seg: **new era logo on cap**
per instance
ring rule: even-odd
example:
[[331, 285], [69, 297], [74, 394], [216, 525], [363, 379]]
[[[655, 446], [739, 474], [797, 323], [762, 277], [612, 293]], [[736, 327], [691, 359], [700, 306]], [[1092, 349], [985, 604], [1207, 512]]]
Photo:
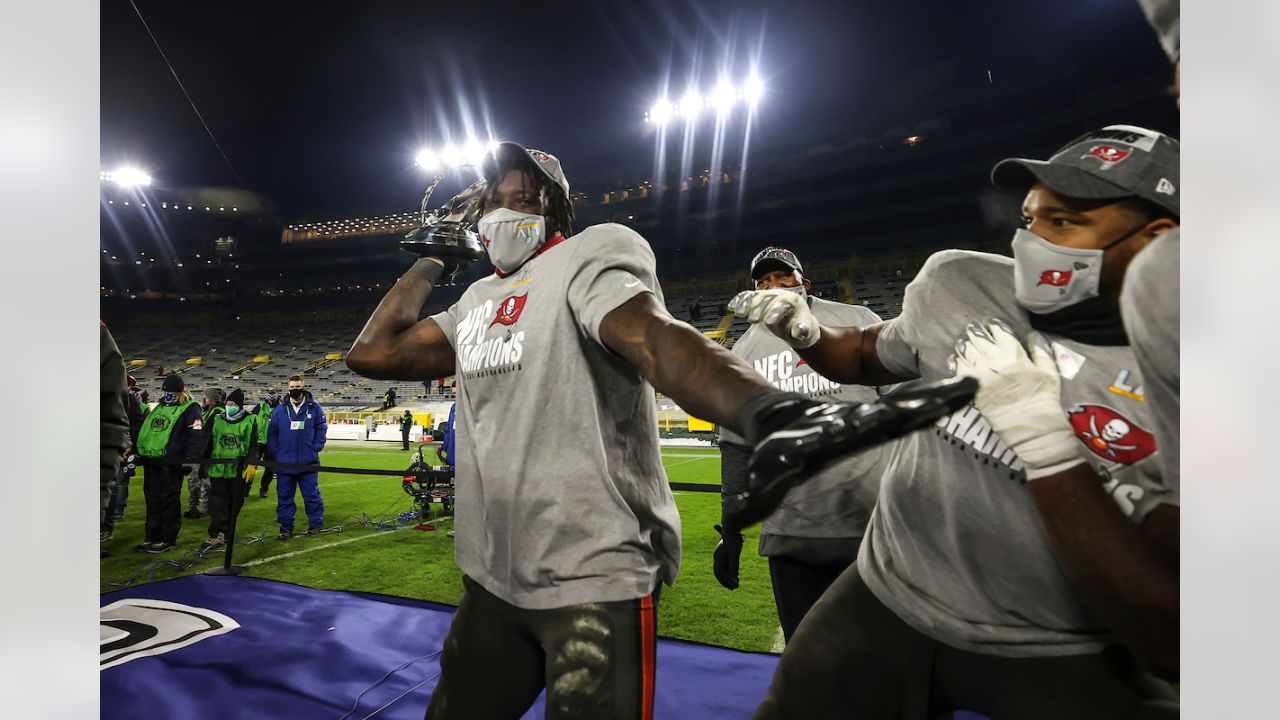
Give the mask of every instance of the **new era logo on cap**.
[[1161, 178], [1157, 184], [1155, 192], [1171, 196], [1175, 194], [1176, 190], [1175, 186], [1166, 178]]

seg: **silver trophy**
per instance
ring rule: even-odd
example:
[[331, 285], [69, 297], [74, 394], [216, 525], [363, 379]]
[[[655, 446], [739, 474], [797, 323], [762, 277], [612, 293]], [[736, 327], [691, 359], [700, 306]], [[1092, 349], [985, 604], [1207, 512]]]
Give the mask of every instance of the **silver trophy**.
[[419, 256], [437, 258], [444, 262], [446, 277], [450, 280], [464, 268], [485, 255], [485, 250], [475, 229], [482, 210], [482, 203], [486, 184], [483, 179], [474, 182], [434, 211], [429, 210], [429, 202], [433, 192], [443, 178], [445, 173], [441, 172], [436, 174], [423, 196], [420, 213], [420, 227], [406, 234], [400, 242], [400, 248]]

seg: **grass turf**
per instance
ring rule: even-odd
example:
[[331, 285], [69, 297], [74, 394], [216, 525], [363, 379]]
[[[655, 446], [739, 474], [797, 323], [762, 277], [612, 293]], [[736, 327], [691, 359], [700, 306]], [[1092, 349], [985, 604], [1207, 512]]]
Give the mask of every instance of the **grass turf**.
[[[345, 529], [283, 542], [276, 539], [274, 482], [267, 499], [259, 499], [255, 485], [239, 516], [234, 561], [247, 567], [247, 575], [280, 580], [322, 589], [376, 592], [456, 605], [462, 592], [461, 573], [454, 563], [452, 541], [444, 532], [452, 527], [451, 518], [438, 518], [435, 531], [415, 531], [412, 521], [400, 523], [397, 516], [412, 506], [397, 477], [320, 473], [327, 527]], [[719, 521], [719, 495], [712, 492], [675, 492], [682, 523], [683, 555], [681, 570], [675, 586], [662, 589], [658, 627], [661, 635], [752, 651], [771, 651], [779, 631], [766, 561], [755, 553], [759, 527], [748, 531], [740, 568], [741, 586], [736, 592], [723, 589], [711, 575], [712, 552], [719, 537], [711, 527]], [[207, 535], [208, 519], [184, 519], [177, 549], [157, 556], [130, 551], [143, 540], [144, 505], [141, 472], [131, 482], [129, 503], [124, 518], [117, 522], [108, 557], [101, 559], [100, 576], [104, 593], [124, 582], [143, 583], [203, 571], [223, 562], [221, 551], [199, 559], [195, 551]], [[720, 465], [718, 450], [699, 448], [663, 448], [663, 462], [671, 482], [718, 484]], [[321, 454], [323, 466], [405, 470], [412, 454], [392, 447], [343, 446], [336, 443]], [[295, 531], [305, 531], [307, 522], [299, 495]], [[371, 521], [404, 527], [393, 531], [375, 529]], [[172, 563], [181, 559], [196, 563], [182, 571]], [[187, 492], [184, 486], [182, 508], [187, 508]], [[433, 505], [433, 519], [441, 506]]]

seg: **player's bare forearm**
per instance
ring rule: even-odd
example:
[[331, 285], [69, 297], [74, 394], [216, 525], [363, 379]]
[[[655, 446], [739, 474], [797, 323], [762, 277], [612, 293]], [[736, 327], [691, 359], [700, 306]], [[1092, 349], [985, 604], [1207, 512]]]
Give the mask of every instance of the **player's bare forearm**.
[[347, 354], [346, 363], [354, 373], [375, 379], [415, 380], [452, 375], [455, 370], [455, 353], [440, 327], [431, 319], [419, 320], [418, 316], [433, 287], [432, 283], [417, 272], [409, 271], [399, 279], [379, 304]]
[[759, 388], [769, 386], [748, 364], [713, 342], [689, 325], [673, 318], [651, 293], [644, 292], [634, 297], [605, 316], [599, 329], [601, 339], [608, 347], [630, 362], [654, 388], [670, 397], [688, 413], [742, 433], [734, 414], [746, 396]]
[[1031, 481], [1030, 490], [1059, 560], [1084, 604], [1100, 616], [1112, 630], [1153, 672], [1167, 679], [1177, 680], [1179, 670], [1179, 610], [1178, 509], [1166, 504], [1153, 511], [1141, 528], [1129, 520], [1105, 491], [1098, 477], [1087, 465], [1081, 464], [1057, 474]]
[[837, 327], [822, 325], [819, 341], [809, 348], [798, 350], [799, 355], [818, 373], [829, 379], [840, 383], [867, 385], [885, 385], [903, 382], [910, 379], [897, 376], [885, 369], [879, 359], [876, 349], [880, 326], [875, 325], [864, 328], [854, 327]]

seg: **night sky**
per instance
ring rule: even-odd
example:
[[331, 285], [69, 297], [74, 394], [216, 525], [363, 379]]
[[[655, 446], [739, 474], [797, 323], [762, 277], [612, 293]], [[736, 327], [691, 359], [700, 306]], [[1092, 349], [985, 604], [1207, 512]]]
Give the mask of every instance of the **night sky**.
[[[752, 142], [752, 154], [876, 125], [876, 120], [938, 110], [938, 96], [1012, 74], [1065, 67], [1081, 81], [1156, 70], [1167, 63], [1135, 0], [887, 2], [792, 0], [784, 3], [708, 1], [484, 2], [224, 2], [135, 1], [246, 188], [273, 196], [286, 217], [326, 218], [412, 209], [421, 195], [423, 175], [411, 163], [417, 148], [466, 139], [469, 122], [475, 135], [517, 140], [558, 154], [574, 184], [645, 175], [652, 166], [653, 140], [643, 116], [669, 77], [676, 100], [695, 73], [705, 93], [725, 63], [736, 82], [757, 62], [766, 87]], [[160, 186], [241, 184], [212, 143], [128, 1], [104, 0], [102, 7], [101, 150], [105, 169], [132, 160], [148, 169]]]

